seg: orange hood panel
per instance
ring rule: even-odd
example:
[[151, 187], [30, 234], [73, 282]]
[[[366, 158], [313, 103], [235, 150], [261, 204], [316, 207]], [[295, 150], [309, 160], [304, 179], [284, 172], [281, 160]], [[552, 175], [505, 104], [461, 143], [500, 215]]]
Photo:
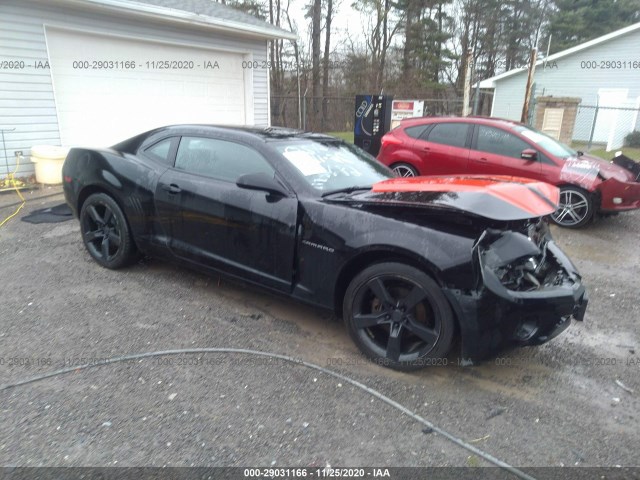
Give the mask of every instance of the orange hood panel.
[[559, 189], [552, 185], [539, 181], [522, 177], [504, 176], [463, 175], [465, 176], [430, 176], [390, 179], [373, 185], [372, 193], [415, 192], [468, 193], [486, 194], [519, 209], [533, 217], [545, 216], [552, 213], [558, 208], [559, 196]]

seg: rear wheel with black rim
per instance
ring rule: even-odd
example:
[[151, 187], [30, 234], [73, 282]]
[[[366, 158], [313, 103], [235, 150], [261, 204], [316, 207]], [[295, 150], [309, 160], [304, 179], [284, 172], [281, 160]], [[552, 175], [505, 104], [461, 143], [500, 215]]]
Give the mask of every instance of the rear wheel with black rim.
[[441, 289], [433, 279], [420, 270], [402, 263], [388, 262], [373, 265], [365, 269], [354, 278], [347, 289], [344, 300], [343, 315], [350, 335], [361, 351], [376, 363], [398, 370], [415, 370], [431, 365], [446, 364], [445, 358], [451, 347], [454, 333], [454, 320], [452, 311]]
[[89, 196], [82, 206], [80, 217], [81, 232], [84, 244], [92, 258], [101, 265], [107, 268], [116, 269], [130, 264], [136, 258], [136, 249], [130, 234], [130, 230], [123, 212], [113, 198], [103, 193], [97, 193]]

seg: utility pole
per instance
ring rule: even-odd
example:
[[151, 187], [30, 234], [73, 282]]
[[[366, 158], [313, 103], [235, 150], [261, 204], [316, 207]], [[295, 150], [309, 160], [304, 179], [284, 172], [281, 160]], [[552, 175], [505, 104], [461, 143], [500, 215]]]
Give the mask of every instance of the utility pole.
[[533, 82], [533, 78], [535, 73], [535, 69], [537, 56], [537, 51], [534, 47], [531, 52], [530, 60], [528, 68], [528, 74], [526, 86], [525, 91], [525, 95], [522, 113], [521, 118], [521, 123], [527, 123], [529, 116], [530, 100]]
[[550, 48], [552, 36], [552, 34], [550, 34], [549, 37], [547, 49], [545, 58], [543, 64], [543, 73], [545, 70], [548, 58], [550, 53]]
[[473, 57], [471, 48], [468, 48], [466, 56], [466, 65], [464, 81], [463, 96], [463, 101], [462, 116], [468, 116], [470, 113], [470, 109], [469, 102], [470, 98], [471, 80], [472, 65]]

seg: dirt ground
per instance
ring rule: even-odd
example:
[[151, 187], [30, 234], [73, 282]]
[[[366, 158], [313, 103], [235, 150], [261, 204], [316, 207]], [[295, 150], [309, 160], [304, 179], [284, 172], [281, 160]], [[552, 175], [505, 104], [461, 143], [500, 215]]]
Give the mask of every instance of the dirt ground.
[[[395, 372], [365, 362], [342, 327], [330, 314], [156, 260], [146, 260], [122, 272], [103, 269], [90, 259], [81, 242], [77, 220], [32, 226], [15, 218], [0, 229], [0, 384], [7, 384], [64, 367], [127, 354], [182, 348], [215, 347], [252, 349], [283, 354], [341, 372], [377, 390], [459, 438], [514, 466], [640, 466], [640, 350], [638, 290], [640, 283], [640, 211], [601, 220], [583, 231], [553, 230], [557, 240], [580, 269], [589, 288], [590, 302], [584, 323], [575, 322], [562, 336], [541, 347], [520, 349], [473, 368], [450, 365], [409, 374]], [[0, 391], [0, 466], [392, 466], [479, 466], [487, 463], [395, 409], [348, 383], [299, 365], [238, 354], [214, 353], [150, 358], [89, 369]], [[35, 200], [38, 195], [56, 193], [56, 189], [33, 194], [20, 215], [35, 209], [62, 203], [62, 195]], [[9, 215], [15, 207], [2, 208], [13, 200], [0, 195], [0, 218]]]

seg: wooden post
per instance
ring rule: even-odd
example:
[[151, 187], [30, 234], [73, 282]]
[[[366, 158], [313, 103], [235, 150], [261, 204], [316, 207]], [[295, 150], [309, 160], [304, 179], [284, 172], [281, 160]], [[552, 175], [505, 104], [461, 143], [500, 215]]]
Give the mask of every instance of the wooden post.
[[520, 122], [527, 123], [529, 114], [531, 92], [535, 70], [537, 55], [537, 51], [534, 47], [531, 52], [530, 62], [528, 68], [528, 74], [525, 92], [525, 95], [522, 113]]
[[470, 96], [471, 82], [472, 62], [473, 60], [472, 49], [468, 49], [466, 59], [466, 65], [464, 81], [463, 97], [463, 101], [462, 116], [468, 116], [470, 113], [470, 108], [469, 104]]

